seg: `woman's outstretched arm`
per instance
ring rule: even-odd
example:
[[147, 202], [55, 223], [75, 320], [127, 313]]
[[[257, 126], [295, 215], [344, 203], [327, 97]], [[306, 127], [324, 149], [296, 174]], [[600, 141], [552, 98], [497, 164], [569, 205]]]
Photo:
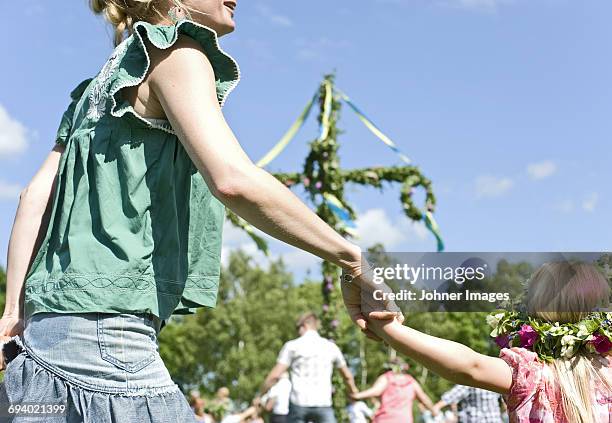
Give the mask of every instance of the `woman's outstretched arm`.
[[[356, 276], [360, 274], [361, 249], [347, 240], [321, 219], [292, 192], [272, 175], [254, 164], [243, 150], [223, 116], [216, 94], [215, 77], [212, 65], [199, 44], [188, 36], [181, 36], [171, 49], [159, 50], [151, 46], [151, 70], [145, 81], [171, 124], [182, 144], [214, 195], [231, 210], [254, 226], [271, 236], [337, 265]], [[352, 313], [353, 320], [364, 330], [366, 320]]]
[[504, 394], [509, 392], [512, 381], [512, 372], [510, 368], [502, 359], [481, 354], [462, 344], [429, 335], [403, 325], [396, 321], [385, 321], [371, 319], [369, 327], [394, 349], [412, 358], [442, 377], [454, 383], [482, 388]]
[[359, 261], [361, 252], [359, 247], [347, 241], [314, 213], [290, 190], [268, 172], [256, 166], [245, 153], [225, 120], [217, 100], [214, 74], [212, 66], [199, 44], [188, 37], [181, 36], [173, 49], [162, 51], [152, 48], [152, 70], [149, 77], [150, 85], [171, 124], [192, 160], [216, 197], [235, 213], [264, 232], [280, 240], [345, 268], [355, 266]]
[[4, 312], [0, 321], [0, 336], [13, 336], [19, 334], [22, 329], [23, 305], [23, 288], [25, 277], [45, 236], [49, 222], [51, 208], [50, 208], [56, 185], [56, 175], [61, 155], [65, 148], [62, 144], [55, 144], [42, 165], [29, 183], [21, 192], [8, 246], [6, 276], [7, 280], [6, 301]]

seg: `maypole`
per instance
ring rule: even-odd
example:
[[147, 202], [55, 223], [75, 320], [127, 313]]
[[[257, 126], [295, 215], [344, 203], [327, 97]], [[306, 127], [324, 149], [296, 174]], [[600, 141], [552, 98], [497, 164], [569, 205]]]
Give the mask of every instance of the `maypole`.
[[[320, 130], [319, 136], [310, 143], [310, 152], [306, 158], [301, 172], [272, 174], [289, 188], [301, 184], [306, 188], [311, 202], [316, 206], [316, 214], [344, 237], [358, 237], [354, 221], [356, 217], [354, 210], [344, 197], [344, 188], [347, 183], [373, 186], [383, 190], [383, 182], [394, 183], [401, 183], [400, 199], [405, 215], [413, 221], [422, 221], [435, 237], [438, 251], [442, 251], [444, 246], [439, 229], [433, 217], [436, 202], [431, 183], [411, 161], [353, 102], [348, 96], [334, 87], [334, 74], [327, 74], [313, 97], [306, 106], [302, 113], [279, 142], [256, 164], [262, 168], [277, 157], [295, 136], [304, 123], [314, 105], [319, 104], [319, 113], [318, 118]], [[345, 102], [372, 133], [394, 151], [405, 164], [401, 166], [379, 167], [345, 170], [341, 168], [338, 153], [339, 144], [337, 123], [339, 119], [342, 102]], [[329, 262], [322, 261], [322, 286], [323, 302], [321, 314], [321, 335], [332, 340], [338, 339], [339, 318], [342, 307], [340, 284], [341, 269]], [[264, 253], [268, 255], [267, 243], [258, 236], [249, 224], [227, 209], [227, 216], [232, 223], [246, 231]], [[339, 378], [336, 374], [334, 381], [336, 392], [334, 396], [334, 404], [336, 412], [344, 412], [346, 400]], [[412, 195], [418, 186], [425, 191], [425, 206], [422, 210], [414, 203]]]

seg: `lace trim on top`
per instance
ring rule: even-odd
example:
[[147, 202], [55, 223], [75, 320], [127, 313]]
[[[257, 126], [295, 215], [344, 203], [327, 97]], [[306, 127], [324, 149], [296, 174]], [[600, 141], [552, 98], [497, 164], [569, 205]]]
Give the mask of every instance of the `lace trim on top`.
[[[144, 40], [144, 35], [158, 49], [169, 49], [178, 39], [179, 33], [183, 33], [195, 39], [203, 46], [215, 73], [218, 101], [222, 108], [228, 96], [238, 84], [241, 78], [240, 70], [236, 61], [219, 46], [217, 33], [213, 29], [190, 20], [184, 19], [171, 26], [155, 25], [142, 21], [137, 22], [134, 26], [133, 34], [124, 41], [138, 43], [139, 50], [144, 54], [145, 59], [144, 68], [135, 75], [131, 75], [127, 69], [118, 69], [125, 74], [113, 87], [112, 82], [109, 89], [105, 90], [112, 101], [111, 114], [116, 117], [121, 117], [128, 112], [149, 126], [159, 129], [174, 135], [176, 135], [169, 121], [165, 119], [146, 118], [137, 113], [129, 103], [120, 105], [118, 103], [117, 94], [121, 89], [139, 85], [144, 79], [148, 72], [150, 65], [150, 58]], [[119, 53], [111, 55], [110, 63], [113, 57], [121, 57], [124, 52], [118, 47]], [[117, 69], [115, 64], [108, 64], [110, 74]], [[133, 61], [133, 56], [129, 52], [123, 57]], [[124, 68], [124, 63], [120, 63], [120, 68]]]

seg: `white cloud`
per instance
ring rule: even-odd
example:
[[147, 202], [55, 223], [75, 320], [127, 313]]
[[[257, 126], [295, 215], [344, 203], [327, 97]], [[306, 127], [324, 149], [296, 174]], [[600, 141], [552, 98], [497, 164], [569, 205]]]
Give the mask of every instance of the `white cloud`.
[[325, 37], [321, 37], [317, 38], [311, 38], [307, 39], [301, 38], [296, 40], [297, 50], [297, 58], [301, 60], [314, 60], [318, 59], [321, 60], [326, 57], [334, 55], [334, 50], [343, 50], [351, 47], [351, 43], [346, 40], [338, 40]]
[[14, 184], [0, 179], [0, 200], [13, 200], [18, 199], [22, 188], [19, 184]]
[[[398, 216], [394, 222], [383, 209], [370, 209], [359, 214], [356, 222], [358, 238], [351, 240], [363, 249], [367, 248], [378, 242], [382, 243], [387, 250], [407, 243], [424, 247], [429, 241], [430, 233], [422, 222], [413, 222], [403, 215]], [[289, 271], [298, 273], [305, 272], [310, 269], [316, 273], [322, 260], [318, 257], [308, 252], [288, 246], [289, 250], [283, 252], [273, 251], [278, 249], [279, 241], [274, 238], [255, 228], [255, 232], [269, 243], [270, 251], [270, 256], [266, 257], [244, 231], [233, 226], [227, 219], [223, 231], [223, 243], [221, 255], [221, 261], [224, 267], [228, 265], [231, 251], [241, 249], [252, 257], [252, 263], [265, 269], [269, 268], [270, 261], [275, 261], [281, 256]]]
[[389, 218], [384, 209], [370, 209], [360, 214], [356, 222], [358, 238], [354, 241], [364, 249], [370, 247], [374, 244], [379, 242], [383, 244], [387, 250], [409, 241], [418, 240], [424, 240], [428, 235], [428, 231], [422, 222], [415, 223], [404, 216], [401, 216], [394, 222]]
[[484, 175], [477, 178], [476, 183], [476, 193], [478, 197], [494, 197], [501, 196], [509, 190], [514, 186], [514, 182], [511, 178], [505, 177], [497, 177], [489, 175]]
[[43, 5], [39, 3], [34, 3], [32, 4], [28, 4], [23, 10], [24, 14], [29, 17], [37, 15], [42, 15], [45, 13], [45, 9]]
[[[455, 8], [483, 12], [496, 12], [501, 6], [517, 2], [515, 0], [427, 0], [431, 5], [437, 6]], [[374, 0], [378, 3], [385, 4], [390, 4], [400, 6], [407, 6], [411, 3], [407, 0]]]
[[288, 269], [290, 270], [298, 268], [301, 269], [311, 269], [315, 268], [316, 270], [321, 265], [322, 259], [308, 252], [298, 249], [296, 249], [287, 253], [282, 253], [282, 258]]
[[269, 257], [266, 256], [243, 230], [235, 227], [229, 220], [226, 220], [223, 231], [223, 243], [221, 255], [221, 262], [224, 267], [228, 265], [231, 251], [240, 249], [252, 257], [252, 263], [268, 270], [271, 261], [277, 261], [281, 255], [288, 271], [304, 271], [315, 268], [321, 263], [321, 259], [316, 256], [305, 251], [288, 246], [291, 250], [287, 252], [274, 252], [274, 246], [281, 242], [254, 227], [256, 234], [268, 242], [269, 252]]
[[18, 121], [11, 117], [3, 106], [0, 104], [0, 158], [15, 155], [22, 153], [26, 150], [28, 143], [27, 138], [28, 132], [26, 127]]
[[261, 16], [268, 20], [269, 22], [279, 26], [288, 27], [293, 26], [293, 21], [288, 17], [284, 15], [277, 13], [267, 6], [261, 3], [257, 5], [257, 9]]
[[599, 194], [596, 192], [592, 192], [582, 203], [582, 209], [588, 212], [593, 212], [597, 206], [597, 205], [599, 201]]
[[531, 179], [536, 180], [544, 179], [554, 174], [557, 170], [557, 165], [551, 160], [546, 160], [541, 162], [532, 163], [527, 166], [527, 172]]
[[592, 192], [585, 197], [581, 202], [570, 199], [566, 199], [554, 205], [555, 209], [564, 213], [571, 213], [577, 210], [581, 209], [589, 213], [595, 211], [599, 203], [600, 197], [599, 192]]
[[458, 7], [471, 10], [483, 11], [492, 12], [497, 11], [499, 7], [505, 4], [511, 3], [514, 0], [442, 0], [437, 2], [439, 3], [450, 6]]
[[555, 209], [564, 213], [570, 213], [574, 211], [575, 206], [573, 201], [568, 199], [566, 199], [554, 205], [554, 209]]

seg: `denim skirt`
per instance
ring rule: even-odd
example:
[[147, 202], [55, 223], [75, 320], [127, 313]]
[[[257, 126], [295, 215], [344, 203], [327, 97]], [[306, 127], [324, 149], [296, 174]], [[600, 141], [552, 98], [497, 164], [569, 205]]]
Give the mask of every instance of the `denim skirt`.
[[[162, 323], [155, 315], [145, 314], [76, 313], [38, 313], [27, 318], [22, 336], [14, 336], [4, 347], [7, 363], [0, 393], [0, 402], [16, 405], [35, 404], [37, 409], [21, 407], [29, 412], [39, 410], [53, 410], [49, 415], [2, 414], [0, 422], [116, 423], [147, 422], [155, 423], [196, 422], [195, 416], [183, 393], [173, 381], [160, 356], [157, 338]], [[66, 408], [51, 408], [51, 404], [62, 405]]]

